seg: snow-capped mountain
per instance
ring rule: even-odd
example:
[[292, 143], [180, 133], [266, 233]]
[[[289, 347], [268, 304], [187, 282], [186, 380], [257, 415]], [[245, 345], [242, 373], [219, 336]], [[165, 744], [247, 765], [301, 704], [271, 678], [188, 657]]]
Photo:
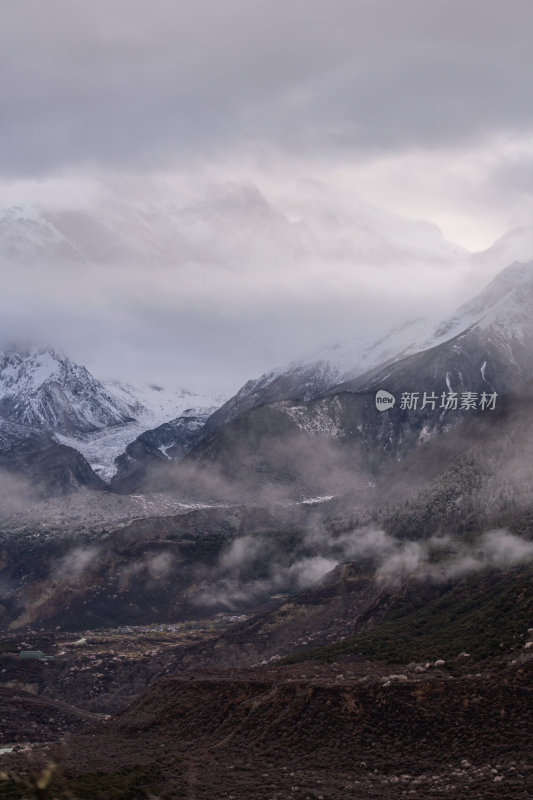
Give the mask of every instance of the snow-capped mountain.
[[227, 399], [223, 394], [215, 393], [201, 393], [182, 388], [177, 388], [155, 384], [134, 384], [117, 380], [103, 380], [103, 384], [110, 395], [129, 407], [137, 409], [136, 415], [141, 422], [157, 425], [181, 415], [191, 410], [202, 412], [217, 408]]
[[395, 327], [385, 336], [376, 341], [361, 336], [353, 340], [329, 345], [281, 367], [277, 368], [249, 381], [231, 398], [214, 413], [207, 423], [206, 432], [216, 429], [245, 411], [266, 403], [289, 399], [310, 400], [323, 394], [334, 386], [358, 376], [379, 365], [399, 359], [419, 349], [421, 341], [426, 339], [434, 324], [428, 318], [417, 318]]
[[[211, 472], [237, 490], [268, 491], [269, 480], [275, 489], [291, 490], [297, 497], [307, 491], [332, 493], [366, 485], [427, 440], [457, 426], [480, 410], [484, 411], [488, 431], [492, 412], [498, 410], [498, 398], [533, 377], [533, 262], [525, 264], [515, 263], [504, 270], [476, 297], [461, 305], [454, 314], [439, 324], [420, 321], [395, 330], [375, 345], [336, 351], [337, 359], [295, 363], [250, 382], [209, 419], [195, 447], [185, 457], [182, 471], [160, 465], [150, 474], [142, 470], [129, 477], [129, 487], [165, 485], [165, 480], [183, 485], [192, 467], [196, 487], [204, 480], [208, 488]], [[395, 395], [397, 403], [384, 413], [376, 409], [375, 393], [381, 388]], [[411, 406], [400, 403], [403, 393], [417, 397]], [[350, 380], [335, 382], [338, 374], [355, 370]], [[461, 403], [465, 392], [472, 400], [471, 405]], [[424, 404], [424, 392], [434, 400]], [[453, 401], [443, 405], [442, 396]], [[484, 405], [477, 405], [483, 395]]]
[[421, 338], [417, 349], [408, 357], [375, 368], [344, 383], [343, 387], [352, 390], [367, 390], [386, 383], [398, 390], [412, 391], [410, 386], [427, 384], [428, 390], [434, 388], [443, 391], [495, 391], [503, 393], [533, 376], [533, 261], [524, 264], [516, 262], [505, 269], [478, 295], [465, 303], [451, 316], [436, 326], [428, 337]]
[[[516, 262], [505, 269], [478, 295], [465, 303], [447, 318], [437, 323], [429, 318], [419, 318], [395, 327], [377, 341], [361, 338], [331, 345], [249, 381], [210, 418], [205, 431], [211, 431], [233, 419], [241, 413], [262, 404], [289, 399], [309, 400], [329, 392], [339, 385], [365, 388], [370, 385], [370, 379], [362, 381], [361, 376], [372, 375], [375, 369], [383, 382], [391, 372], [389, 366], [409, 356], [438, 347], [471, 329], [483, 334], [486, 345], [490, 339], [501, 352], [497, 359], [498, 363], [507, 360], [508, 366], [500, 369], [500, 379], [494, 381], [502, 390], [530, 377], [533, 361], [533, 262], [523, 264]], [[477, 366], [486, 375], [492, 374], [494, 365], [488, 355]]]
[[491, 331], [493, 335], [510, 343], [519, 342], [526, 347], [531, 346], [533, 329], [532, 313], [533, 305], [533, 259], [525, 263], [516, 261], [499, 273], [480, 294], [463, 304], [450, 318], [439, 325], [435, 330], [432, 345], [457, 335], [475, 326], [484, 331]]
[[186, 413], [201, 420], [201, 424], [224, 401], [223, 397], [151, 385], [133, 385], [112, 380], [102, 381], [95, 378], [84, 366], [74, 363], [63, 354], [51, 348], [42, 348], [13, 350], [0, 354], [0, 419], [4, 425], [15, 425], [19, 431], [28, 430], [32, 437], [40, 434], [79, 451], [100, 476], [108, 479], [115, 471], [115, 459], [126, 450], [127, 446], [143, 433]]
[[191, 262], [230, 265], [245, 270], [253, 262], [270, 263], [273, 269], [283, 269], [287, 261], [302, 259], [371, 264], [404, 261], [451, 263], [468, 255], [464, 249], [446, 239], [438, 227], [428, 222], [404, 219], [360, 203], [356, 211], [340, 214], [319, 209], [295, 220], [265, 197], [256, 185], [226, 182], [209, 186], [194, 199], [179, 197], [151, 202], [120, 198], [105, 194], [93, 201], [74, 205], [49, 207], [35, 203], [8, 207], [0, 210], [0, 261], [26, 266], [65, 263], [74, 267], [85, 264], [177, 265]]
[[[478, 295], [460, 306], [454, 314], [434, 327], [432, 331], [407, 347], [402, 340], [402, 354], [325, 390], [312, 414], [320, 416], [320, 434], [342, 438], [353, 431], [350, 413], [344, 407], [352, 401], [344, 399], [353, 393], [364, 399], [368, 407], [360, 424], [361, 441], [374, 447], [377, 440], [385, 451], [400, 458], [419, 444], [440, 433], [456, 426], [478, 410], [491, 414], [502, 396], [533, 377], [533, 261], [525, 264], [516, 262], [505, 269]], [[294, 404], [287, 411], [305, 432], [316, 426], [305, 403], [298, 407]], [[385, 413], [377, 411], [374, 404], [375, 392], [382, 388], [395, 396], [397, 404]], [[413, 401], [402, 406], [402, 396], [413, 397]], [[348, 421], [338, 423], [343, 413]], [[462, 401], [467, 396], [471, 398], [471, 404]], [[394, 341], [394, 331], [388, 339]]]
[[74, 363], [62, 354], [51, 348], [39, 348], [27, 350], [5, 352], [0, 355], [0, 416], [8, 420], [29, 426], [68, 434], [91, 431], [110, 426], [123, 424], [131, 420], [140, 407], [139, 403], [128, 403], [115, 396], [111, 396], [102, 383], [93, 377], [85, 367]]

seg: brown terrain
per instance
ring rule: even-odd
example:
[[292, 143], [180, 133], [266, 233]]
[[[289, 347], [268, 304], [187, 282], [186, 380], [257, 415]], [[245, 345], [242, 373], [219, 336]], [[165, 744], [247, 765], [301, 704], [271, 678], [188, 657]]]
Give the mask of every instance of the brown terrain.
[[[186, 622], [67, 633], [63, 631], [12, 631], [0, 635], [0, 746], [14, 750], [0, 754], [2, 800], [170, 800], [177, 797], [186, 800], [330, 800], [388, 798], [529, 798], [533, 790], [533, 709], [531, 683], [533, 668], [533, 630], [531, 626], [533, 574], [529, 566], [484, 571], [449, 582], [428, 585], [409, 578], [397, 586], [370, 591], [373, 582], [350, 563], [336, 568], [317, 585], [249, 619], [224, 615]], [[23, 649], [40, 650], [52, 659], [21, 659]]]
[[[379, 798], [528, 798], [533, 790], [533, 707], [531, 695], [532, 660], [525, 658], [505, 666], [478, 665], [479, 672], [433, 664], [391, 664], [343, 654], [330, 664], [313, 662], [253, 668], [192, 669], [155, 680], [138, 698], [113, 716], [90, 712], [34, 694], [35, 687], [4, 689], [0, 697], [0, 720], [30, 746], [0, 757], [0, 767], [14, 776], [37, 774], [55, 760], [61, 765], [42, 795], [33, 794], [12, 781], [4, 781], [6, 800], [27, 797], [97, 799], [120, 798], [187, 798], [197, 800], [286, 800], [327, 800]], [[116, 656], [114, 664], [132, 665], [131, 654]], [[40, 663], [41, 671], [55, 668]]]

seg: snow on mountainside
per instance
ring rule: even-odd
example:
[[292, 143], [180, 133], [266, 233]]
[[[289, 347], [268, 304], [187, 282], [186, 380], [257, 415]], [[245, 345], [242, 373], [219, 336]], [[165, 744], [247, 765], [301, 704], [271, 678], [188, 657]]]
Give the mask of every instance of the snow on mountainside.
[[180, 416], [186, 411], [204, 419], [224, 401], [217, 395], [196, 394], [185, 390], [169, 389], [154, 385], [133, 385], [116, 381], [99, 381], [83, 366], [74, 363], [51, 347], [17, 351], [13, 350], [0, 354], [0, 418], [3, 424], [19, 431], [28, 430], [33, 437], [39, 431], [82, 453], [93, 468], [101, 477], [110, 478], [115, 469], [114, 461], [132, 441], [145, 431]]
[[71, 436], [55, 435], [59, 441], [80, 451], [97, 474], [104, 480], [110, 480], [117, 470], [116, 459], [124, 454], [130, 444], [136, 441], [139, 437], [164, 424], [186, 415], [197, 420], [200, 427], [204, 426], [205, 420], [226, 400], [222, 395], [194, 393], [186, 390], [175, 390], [153, 385], [133, 385], [116, 381], [106, 381], [105, 385], [113, 396], [133, 404], [138, 403], [136, 419], [119, 427], [111, 427], [89, 433], [79, 433]]
[[310, 212], [309, 216], [294, 221], [265, 197], [255, 185], [228, 183], [211, 186], [194, 200], [185, 197], [156, 202], [116, 199], [109, 195], [102, 195], [97, 202], [81, 204], [76, 207], [50, 207], [27, 204], [0, 209], [0, 261], [26, 266], [36, 264], [133, 264], [149, 266], [195, 262], [239, 266], [257, 262], [270, 263], [272, 269], [285, 269], [287, 260], [300, 259], [332, 263], [346, 261], [359, 264], [394, 263], [405, 261], [452, 263], [468, 255], [464, 249], [446, 239], [438, 227], [428, 222], [408, 220], [361, 204], [353, 213]]
[[0, 210], [0, 260], [21, 264], [66, 262], [78, 263], [158, 265], [183, 263], [192, 261], [220, 263], [233, 262], [256, 257], [258, 248], [269, 255], [306, 254], [314, 245], [312, 236], [303, 224], [291, 222], [284, 214], [269, 203], [255, 187], [229, 184], [214, 188], [206, 198], [194, 203], [169, 203], [153, 204], [116, 202], [110, 198], [103, 199], [98, 206], [50, 209], [34, 205], [18, 206]]
[[131, 420], [137, 408], [109, 394], [101, 382], [95, 379], [85, 367], [73, 363], [62, 354], [49, 347], [18, 352], [14, 350], [0, 354], [0, 416], [11, 421], [30, 426], [68, 433], [94, 430], [112, 425], [121, 425]]
[[436, 324], [433, 320], [426, 318], [411, 320], [392, 329], [378, 341], [372, 342], [362, 337], [348, 341], [331, 345], [249, 381], [208, 420], [206, 430], [213, 430], [228, 422], [242, 412], [263, 404], [287, 399], [310, 400], [332, 390], [334, 386], [355, 383], [362, 376], [400, 361], [408, 356], [434, 348], [475, 327], [507, 352], [509, 362], [524, 361], [523, 376], [528, 377], [527, 359], [515, 352], [517, 347], [533, 354], [533, 262], [525, 264], [516, 262], [505, 269], [478, 295], [461, 306], [448, 318]]
[[[303, 360], [307, 363], [319, 363], [324, 362], [330, 364], [332, 373], [336, 373], [344, 380], [367, 371], [373, 367], [402, 357], [414, 351], [429, 334], [434, 324], [428, 317], [422, 317], [406, 321], [389, 330], [384, 336], [377, 340], [373, 340], [361, 338], [330, 345], [317, 352], [310, 354]], [[296, 366], [298, 362], [293, 362], [291, 366]]]
[[189, 409], [209, 409], [219, 407], [226, 399], [224, 395], [216, 393], [199, 393], [184, 389], [178, 389], [160, 386], [156, 384], [133, 384], [116, 380], [104, 380], [103, 384], [112, 396], [120, 400], [132, 408], [136, 403], [140, 405], [141, 409], [138, 414], [142, 421], [157, 424], [181, 415]]
[[[512, 350], [518, 346], [533, 353], [533, 260], [526, 263], [515, 262], [504, 269], [491, 281], [483, 291], [463, 304], [447, 318], [436, 325], [427, 321], [422, 323], [411, 343], [402, 342], [401, 357], [434, 348], [472, 330], [482, 335], [486, 342], [492, 341], [507, 352], [510, 361], [516, 361]], [[393, 347], [401, 341], [393, 329], [384, 341], [388, 347]], [[388, 361], [384, 359], [381, 367]], [[373, 368], [372, 364], [365, 372]], [[395, 356], [394, 361], [400, 360]]]
[[[526, 263], [515, 262], [500, 272], [483, 291], [463, 304], [446, 319], [438, 323], [421, 322], [415, 336], [409, 341], [410, 328], [406, 328], [407, 338], [399, 337], [394, 329], [383, 341], [383, 346], [390, 348], [390, 352], [398, 346], [398, 354], [391, 359], [383, 359], [381, 363], [372, 365], [347, 379], [351, 381], [371, 372], [377, 366], [381, 369], [391, 363], [397, 363], [406, 356], [429, 351], [453, 340], [455, 352], [466, 351], [466, 342], [474, 341], [479, 342], [478, 350], [497, 353], [498, 362], [514, 368], [517, 379], [529, 379], [529, 363], [533, 364], [533, 261]], [[481, 360], [479, 370], [483, 373], [490, 365]]]
[[381, 387], [393, 392], [415, 391], [422, 392], [427, 389], [434, 392], [489, 392], [505, 393], [533, 376], [533, 261], [526, 264], [516, 262], [505, 269], [478, 295], [465, 303], [451, 316], [437, 326], [429, 337], [420, 340], [419, 347], [407, 357], [375, 368], [336, 387], [332, 387], [330, 391], [373, 391]]
[[[478, 296], [461, 305], [451, 317], [428, 331], [423, 322], [415, 335], [411, 326], [391, 332], [382, 342], [364, 350], [360, 341], [347, 361], [348, 351], [341, 350], [341, 368], [355, 364], [356, 373], [350, 381], [332, 385], [313, 398], [321, 379], [326, 382], [339, 373], [338, 364], [323, 361], [289, 365], [249, 384], [208, 420], [203, 438], [185, 456], [183, 465], [160, 465], [129, 476], [129, 487], [138, 490], [185, 484], [192, 467], [196, 489], [203, 477], [208, 488], [213, 474], [234, 492], [290, 490], [296, 498], [312, 492], [328, 494], [361, 488], [378, 477], [425, 442], [457, 427], [473, 416], [485, 420], [476, 430], [490, 436], [492, 421], [500, 419], [500, 407], [505, 414], [504, 395], [533, 377], [533, 262], [526, 264], [514, 263], [499, 274]], [[390, 392], [398, 401], [386, 409], [377, 409], [373, 395], [379, 388]], [[370, 365], [373, 357], [386, 359], [365, 372], [359, 372], [363, 364]], [[410, 397], [413, 403], [401, 403]]]
[[526, 263], [515, 262], [499, 273], [481, 293], [465, 303], [447, 320], [439, 325], [435, 331], [432, 344], [437, 344], [462, 332], [475, 325], [480, 329], [486, 331], [490, 329], [504, 337], [530, 343], [533, 332], [533, 260]]
[[249, 381], [210, 418], [206, 427], [207, 432], [228, 422], [242, 412], [261, 404], [289, 399], [310, 400], [324, 393], [334, 386], [354, 378], [380, 365], [398, 360], [420, 349], [420, 343], [429, 337], [434, 324], [429, 318], [417, 318], [396, 326], [377, 341], [362, 337], [326, 346], [320, 350], [264, 374], [258, 378]]

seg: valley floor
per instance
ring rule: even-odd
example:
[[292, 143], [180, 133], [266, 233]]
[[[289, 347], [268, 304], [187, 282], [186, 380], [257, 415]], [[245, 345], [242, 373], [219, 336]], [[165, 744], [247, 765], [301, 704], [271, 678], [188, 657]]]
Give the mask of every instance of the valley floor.
[[[293, 665], [242, 669], [192, 669], [156, 680], [128, 706], [111, 717], [70, 707], [54, 708], [58, 701], [32, 699], [34, 716], [63, 713], [62, 746], [53, 740], [32, 749], [0, 756], [0, 768], [17, 775], [37, 773], [55, 759], [60, 765], [46, 797], [98, 800], [149, 798], [185, 798], [197, 800], [333, 800], [406, 797], [422, 800], [428, 798], [528, 798], [533, 788], [533, 705], [531, 701], [531, 659], [515, 666], [478, 666], [479, 672], [453, 674], [445, 668], [417, 669], [417, 665], [399, 666], [344, 656], [330, 665], [305, 662]], [[21, 691], [9, 700], [5, 689], [0, 700], [4, 722], [14, 705], [22, 715]], [[31, 797], [13, 780], [4, 783], [6, 800]]]

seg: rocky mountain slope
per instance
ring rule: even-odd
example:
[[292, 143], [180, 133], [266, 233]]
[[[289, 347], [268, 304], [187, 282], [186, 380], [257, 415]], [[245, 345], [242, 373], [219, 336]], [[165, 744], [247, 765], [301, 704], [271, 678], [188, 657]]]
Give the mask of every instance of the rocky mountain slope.
[[[473, 414], [494, 415], [500, 396], [533, 375], [533, 264], [516, 264], [502, 271], [479, 296], [467, 302], [428, 335], [410, 339], [411, 330], [407, 327], [404, 338], [393, 334], [374, 351], [390, 355], [393, 342], [401, 349], [389, 360], [346, 381], [323, 389], [329, 380], [334, 380], [339, 370], [326, 363], [290, 368], [274, 377], [272, 373], [246, 386], [207, 421], [199, 442], [186, 457], [180, 469], [166, 465], [146, 476], [146, 472], [132, 473], [120, 489], [163, 486], [186, 487], [191, 469], [197, 481], [209, 471], [212, 483], [240, 484], [254, 491], [264, 481], [275, 486], [285, 484], [295, 496], [344, 491], [349, 480], [355, 486], [375, 479], [383, 470], [428, 439], [455, 426]], [[395, 397], [395, 404], [383, 411], [376, 408], [375, 393], [384, 389]], [[274, 399], [289, 395], [296, 395], [298, 400]]]
[[76, 450], [59, 443], [47, 433], [0, 419], [0, 484], [1, 488], [0, 509], [2, 515], [15, 514], [43, 497], [67, 494], [82, 487], [90, 489], [101, 489], [105, 486], [81, 454]]
[[93, 432], [71, 435], [55, 434], [59, 441], [77, 449], [84, 455], [94, 469], [104, 480], [117, 479], [128, 475], [142, 465], [144, 459], [156, 462], [178, 459], [196, 443], [207, 420], [225, 398], [220, 394], [204, 394], [181, 390], [164, 389], [157, 386], [132, 386], [114, 381], [108, 383], [113, 394], [138, 399], [136, 419], [123, 425], [103, 428]]
[[146, 430], [132, 442], [127, 445], [125, 452], [115, 458], [116, 473], [112, 476], [115, 485], [125, 484], [130, 475], [136, 475], [138, 480], [139, 469], [143, 474], [153, 466], [166, 461], [179, 461], [192, 449], [199, 439], [213, 409], [190, 409], [183, 415], [164, 423], [153, 429]]
[[208, 421], [205, 433], [210, 433], [233, 419], [242, 413], [258, 406], [289, 399], [300, 400], [311, 400], [325, 393], [344, 381], [364, 373], [373, 367], [395, 360], [416, 350], [432, 328], [428, 319], [420, 318], [408, 321], [394, 328], [377, 341], [364, 337], [327, 346], [301, 359], [275, 369], [247, 382], [240, 390], [217, 410]]

